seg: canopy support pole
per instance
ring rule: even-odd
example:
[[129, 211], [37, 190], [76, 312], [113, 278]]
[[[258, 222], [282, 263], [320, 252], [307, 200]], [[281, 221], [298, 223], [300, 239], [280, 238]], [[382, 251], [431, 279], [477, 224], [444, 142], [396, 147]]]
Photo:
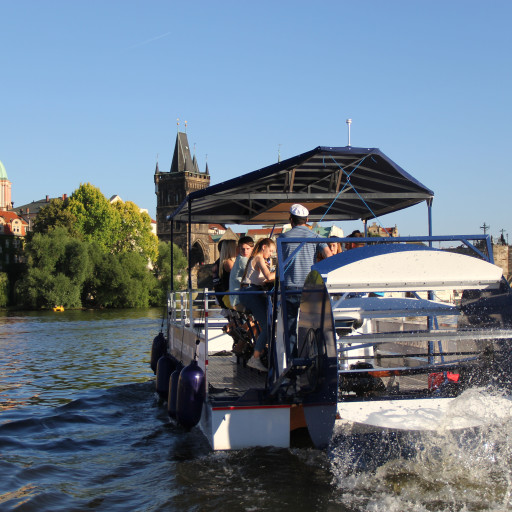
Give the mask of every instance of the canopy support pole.
[[[432, 237], [432, 208], [433, 198], [429, 198], [431, 199], [427, 199], [428, 217], [428, 236]], [[430, 248], [432, 245], [432, 241], [430, 241], [429, 244]]]
[[174, 221], [175, 220], [171, 219], [171, 227], [170, 225], [171, 233], [171, 245], [170, 249], [171, 259], [170, 265], [171, 269], [171, 292], [174, 292], [174, 241], [173, 243], [174, 237]]
[[[433, 198], [427, 199], [428, 219], [428, 234], [430, 238], [432, 235], [432, 206]], [[434, 364], [434, 342], [429, 340], [428, 345], [428, 360], [429, 364]], [[435, 317], [431, 316], [427, 316], [427, 325], [429, 330], [432, 330], [434, 327], [434, 323]], [[429, 290], [428, 295], [428, 300], [434, 300], [434, 292]], [[429, 240], [429, 247], [432, 247], [432, 240]]]
[[189, 198], [188, 203], [188, 230], [187, 235], [188, 239], [187, 243], [188, 255], [188, 287], [190, 291], [192, 288], [192, 280], [191, 257], [191, 241], [192, 237], [191, 233], [192, 227], [192, 214], [191, 201]]

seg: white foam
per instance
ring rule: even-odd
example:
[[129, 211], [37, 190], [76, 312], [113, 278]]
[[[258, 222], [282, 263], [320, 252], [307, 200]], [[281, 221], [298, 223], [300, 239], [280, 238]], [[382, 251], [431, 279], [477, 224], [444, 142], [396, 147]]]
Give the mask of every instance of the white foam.
[[429, 398], [419, 399], [346, 402], [338, 402], [338, 425], [347, 424], [353, 424], [354, 428], [364, 428], [396, 430], [424, 431], [462, 429], [479, 427], [497, 421], [506, 421], [512, 419], [512, 400], [508, 397], [492, 395], [480, 389], [471, 389], [464, 391], [458, 398]]
[[[425, 400], [425, 407], [411, 411], [405, 405], [389, 410], [387, 415], [381, 410], [366, 415], [367, 420], [375, 424], [377, 417], [384, 418], [387, 425], [399, 425], [402, 419], [406, 425], [418, 427], [410, 430], [400, 428], [379, 430], [372, 424], [366, 432], [349, 426], [348, 422], [341, 421], [331, 444], [331, 470], [338, 489], [337, 500], [348, 508], [358, 510], [396, 512], [405, 510], [419, 512], [434, 510], [440, 512], [467, 512], [471, 511], [502, 512], [512, 509], [512, 437], [508, 435], [512, 428], [512, 402], [509, 397], [493, 394], [481, 389], [469, 389], [455, 399], [446, 399], [442, 406], [443, 415], [429, 414], [437, 400]], [[479, 427], [465, 429], [459, 427], [470, 424]], [[406, 418], [408, 410], [414, 414], [411, 419]]]

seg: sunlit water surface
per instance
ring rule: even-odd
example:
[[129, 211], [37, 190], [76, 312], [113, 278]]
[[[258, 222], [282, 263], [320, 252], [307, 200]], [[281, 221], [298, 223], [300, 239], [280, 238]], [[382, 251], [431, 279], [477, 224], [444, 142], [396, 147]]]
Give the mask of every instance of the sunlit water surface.
[[160, 329], [162, 311], [156, 310], [44, 313], [0, 313], [0, 510], [35, 511], [167, 511], [254, 511], [258, 510], [329, 511], [503, 511], [512, 509], [512, 443], [509, 439], [510, 423], [505, 420], [481, 430], [455, 434], [447, 432], [409, 436], [383, 435], [355, 435], [338, 428], [327, 453], [309, 449], [284, 449], [262, 448], [213, 454], [197, 428], [188, 433], [169, 421], [165, 406], [154, 393], [154, 378], [148, 363], [152, 339]]

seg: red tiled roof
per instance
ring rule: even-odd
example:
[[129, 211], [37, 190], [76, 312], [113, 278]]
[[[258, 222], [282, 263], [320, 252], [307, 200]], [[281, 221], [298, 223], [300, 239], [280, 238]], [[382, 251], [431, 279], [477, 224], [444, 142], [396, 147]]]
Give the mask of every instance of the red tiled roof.
[[280, 234], [283, 230], [282, 228], [276, 228], [272, 230], [272, 228], [257, 228], [255, 229], [249, 229], [247, 232], [247, 236], [269, 235], [271, 234], [276, 235]]
[[18, 216], [15, 212], [11, 211], [6, 211], [0, 210], [0, 217], [3, 217], [6, 222], [11, 222], [16, 219], [17, 219], [21, 220], [22, 224], [27, 225], [29, 224], [22, 218]]

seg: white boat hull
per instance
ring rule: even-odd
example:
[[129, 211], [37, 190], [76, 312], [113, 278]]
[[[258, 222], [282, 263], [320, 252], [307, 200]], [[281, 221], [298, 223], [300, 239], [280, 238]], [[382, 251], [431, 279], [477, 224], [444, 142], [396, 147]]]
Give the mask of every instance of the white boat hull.
[[225, 450], [242, 449], [259, 446], [272, 446], [286, 448], [290, 447], [290, 406], [248, 406], [244, 407], [218, 406], [213, 407], [208, 403], [204, 403], [200, 426], [209, 443], [213, 450]]

